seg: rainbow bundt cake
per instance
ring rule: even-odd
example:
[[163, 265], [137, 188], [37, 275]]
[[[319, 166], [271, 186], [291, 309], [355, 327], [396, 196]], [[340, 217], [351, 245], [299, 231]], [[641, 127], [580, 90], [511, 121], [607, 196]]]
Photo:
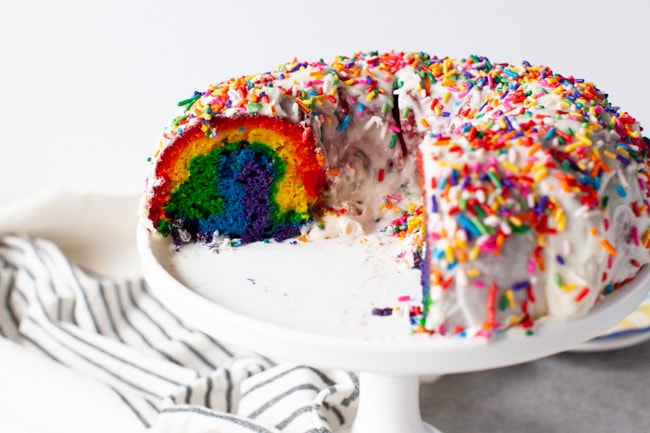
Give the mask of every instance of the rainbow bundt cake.
[[224, 81], [179, 102], [180, 110], [165, 131], [153, 159], [144, 199], [144, 218], [151, 230], [172, 238], [176, 246], [195, 241], [211, 245], [226, 238], [236, 245], [259, 241], [306, 240], [377, 233], [400, 236], [423, 276], [423, 309], [415, 324], [423, 331], [446, 335], [487, 336], [513, 326], [528, 328], [540, 317], [569, 318], [584, 314], [604, 294], [633, 278], [649, 258], [650, 229], [648, 148], [650, 143], [633, 117], [610, 104], [608, 97], [591, 83], [525, 62], [519, 64], [495, 63], [479, 55], [458, 60], [421, 53], [373, 52], [336, 57], [332, 62], [289, 62], [272, 71]]

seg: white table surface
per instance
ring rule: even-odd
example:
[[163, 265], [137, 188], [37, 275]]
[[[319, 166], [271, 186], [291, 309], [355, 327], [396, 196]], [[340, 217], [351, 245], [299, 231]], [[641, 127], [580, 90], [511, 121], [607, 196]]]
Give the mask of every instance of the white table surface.
[[[445, 2], [403, 0], [399, 2], [332, 0], [326, 2], [268, 1], [157, 1], [5, 0], [0, 6], [0, 206], [51, 188], [84, 192], [137, 194], [143, 189], [147, 158], [157, 143], [159, 131], [175, 110], [176, 102], [215, 81], [270, 69], [296, 56], [310, 61], [363, 50], [420, 50], [457, 57], [473, 54], [488, 55], [493, 61], [521, 61], [551, 65], [557, 72], [591, 80], [610, 95], [610, 101], [628, 111], [643, 124], [650, 125], [650, 58], [648, 54], [650, 2], [568, 1], [523, 2], [512, 0]], [[47, 419], [57, 413], [65, 417], [71, 409], [48, 396], [47, 387], [55, 388], [63, 379], [84, 382], [82, 378], [62, 372], [60, 376], [39, 378], [46, 390], [36, 395], [30, 387], [35, 382], [20, 372], [40, 365], [36, 358], [26, 368], [14, 361], [20, 348], [0, 344], [0, 386], [4, 395], [11, 395], [15, 415], [0, 415], [0, 428], [22, 425], [22, 431], [84, 431], [73, 422]], [[436, 385], [457, 384], [463, 386], [475, 376], [492, 386], [495, 374], [444, 379]], [[609, 367], [602, 359], [586, 364], [596, 376]], [[579, 355], [565, 355], [546, 362], [577, 364]], [[99, 431], [110, 431], [125, 426], [106, 418]], [[98, 396], [105, 390], [92, 383], [83, 385]], [[44, 416], [27, 418], [29, 407], [38, 409]], [[442, 400], [425, 394], [425, 399], [440, 405]], [[647, 343], [635, 351], [648, 355]], [[450, 420], [449, 428], [464, 426]]]

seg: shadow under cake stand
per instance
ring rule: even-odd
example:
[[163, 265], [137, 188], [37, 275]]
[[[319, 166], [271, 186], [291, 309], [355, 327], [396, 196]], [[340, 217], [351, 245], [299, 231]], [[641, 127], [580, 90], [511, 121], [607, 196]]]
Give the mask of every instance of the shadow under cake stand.
[[[352, 427], [338, 432], [369, 433], [429, 433], [439, 431], [422, 421], [419, 406], [419, 377], [486, 370], [531, 361], [569, 349], [604, 332], [634, 310], [650, 289], [650, 271], [645, 266], [635, 280], [610, 295], [585, 316], [575, 320], [539, 325], [531, 337], [513, 329], [487, 342], [480, 339], [445, 338], [410, 334], [409, 307], [420, 305], [420, 273], [395, 259], [400, 247], [390, 238], [377, 236], [361, 238], [303, 242], [255, 243], [240, 247], [223, 247], [210, 250], [204, 245], [188, 245], [175, 252], [169, 242], [140, 225], [137, 240], [144, 275], [154, 293], [187, 323], [231, 344], [242, 346], [272, 358], [326, 368], [337, 368], [359, 372], [360, 394], [358, 411]], [[372, 314], [373, 309], [392, 308], [395, 313], [384, 317]]]

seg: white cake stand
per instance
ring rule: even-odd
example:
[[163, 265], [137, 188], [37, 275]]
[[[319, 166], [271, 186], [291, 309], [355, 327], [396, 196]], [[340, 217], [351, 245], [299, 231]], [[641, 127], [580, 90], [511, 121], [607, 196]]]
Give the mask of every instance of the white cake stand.
[[379, 238], [299, 243], [250, 244], [242, 247], [209, 251], [203, 246], [191, 245], [173, 253], [169, 242], [139, 226], [138, 247], [145, 277], [156, 295], [188, 323], [226, 342], [245, 347], [273, 358], [327, 368], [339, 368], [360, 372], [360, 398], [357, 416], [350, 431], [354, 433], [422, 433], [439, 431], [422, 421], [419, 408], [419, 375], [435, 376], [497, 368], [533, 360], [569, 349], [606, 331], [636, 308], [650, 288], [650, 272], [646, 266], [634, 281], [609, 296], [583, 317], [568, 322], [540, 324], [532, 336], [510, 331], [490, 341], [411, 335], [408, 314], [379, 317], [371, 314], [372, 309], [398, 306], [404, 311], [420, 302], [419, 272], [395, 261], [396, 247], [389, 238]]

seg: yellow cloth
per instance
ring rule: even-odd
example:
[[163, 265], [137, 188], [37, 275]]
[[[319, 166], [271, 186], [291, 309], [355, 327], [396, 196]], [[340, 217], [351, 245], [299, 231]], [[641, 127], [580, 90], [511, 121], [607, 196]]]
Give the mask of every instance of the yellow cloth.
[[646, 332], [650, 332], [650, 292], [639, 306], [629, 315], [623, 320], [603, 334], [597, 339], [612, 338], [633, 333]]

